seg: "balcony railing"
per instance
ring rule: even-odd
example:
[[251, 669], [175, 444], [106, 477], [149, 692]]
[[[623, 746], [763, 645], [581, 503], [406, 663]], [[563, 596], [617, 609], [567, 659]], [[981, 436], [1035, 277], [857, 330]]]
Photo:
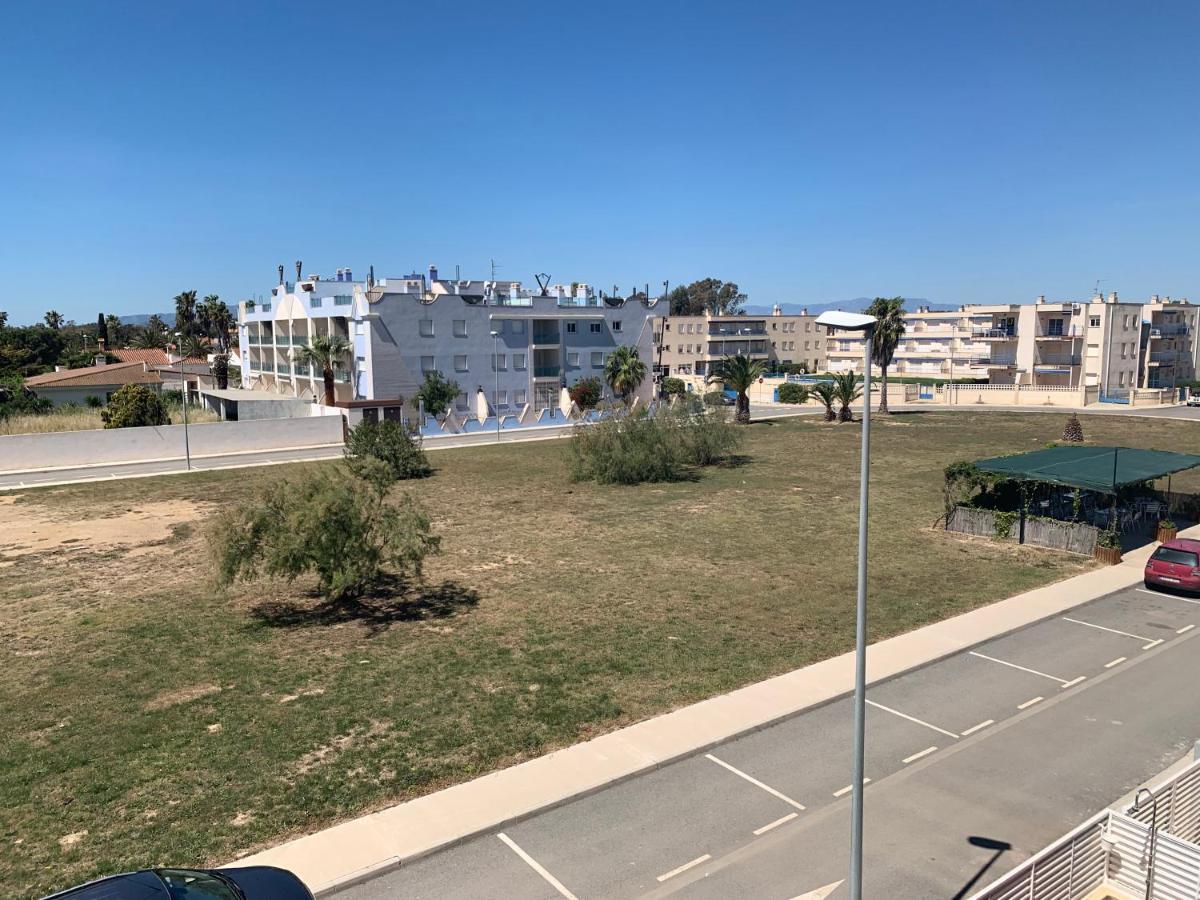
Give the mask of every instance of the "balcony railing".
[[588, 307], [597, 307], [601, 305], [600, 299], [593, 297], [562, 297], [557, 300], [557, 306], [561, 308]]
[[1064, 356], [1039, 359], [1035, 364], [1035, 369], [1054, 368], [1070, 368], [1081, 364], [1081, 356]]
[[1016, 328], [998, 327], [985, 327], [983, 328], [972, 328], [972, 335], [974, 338], [997, 339], [1017, 338], [1017, 332]]
[[532, 339], [533, 345], [557, 345], [560, 341], [560, 334], [555, 330], [554, 332], [533, 332]]
[[1188, 325], [1184, 323], [1166, 324], [1158, 326], [1152, 326], [1149, 331], [1150, 338], [1158, 338], [1174, 336], [1188, 333]]
[[534, 378], [547, 378], [560, 376], [561, 366], [554, 366], [538, 366], [534, 368]]
[[247, 341], [249, 345], [254, 346], [260, 345], [260, 338], [256, 335], [248, 335]]
[[708, 334], [715, 336], [740, 337], [761, 336], [765, 335], [766, 331], [764, 324], [746, 326], [728, 325], [717, 324], [708, 326]]
[[1066, 340], [1083, 337], [1083, 329], [1078, 326], [1072, 326], [1068, 327], [1064, 326], [1061, 330], [1054, 330], [1047, 328], [1039, 329], [1035, 336], [1038, 340], [1047, 339], [1059, 339]]
[[490, 305], [498, 306], [517, 307], [533, 307], [533, 301], [532, 297], [526, 297], [498, 294], [493, 296], [490, 301]]

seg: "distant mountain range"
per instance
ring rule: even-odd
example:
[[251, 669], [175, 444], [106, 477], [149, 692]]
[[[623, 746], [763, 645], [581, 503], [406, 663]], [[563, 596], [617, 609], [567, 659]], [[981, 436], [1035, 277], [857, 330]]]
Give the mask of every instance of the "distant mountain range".
[[[142, 326], [146, 325], [153, 314], [134, 314], [134, 315], [119, 316], [121, 324], [130, 325]], [[168, 328], [173, 328], [175, 321], [175, 314], [166, 312], [157, 314], [164, 322]]]
[[[817, 315], [824, 311], [837, 310], [852, 312], [862, 312], [874, 299], [866, 297], [859, 297], [848, 300], [815, 304], [795, 303], [790, 302], [778, 304], [785, 315], [796, 315], [806, 308], [810, 315]], [[952, 310], [957, 308], [957, 304], [942, 304], [932, 303], [923, 298], [905, 298], [905, 310], [914, 311], [919, 306], [926, 306], [933, 310]], [[773, 305], [752, 304], [745, 307], [748, 315], [770, 315], [773, 310]]]

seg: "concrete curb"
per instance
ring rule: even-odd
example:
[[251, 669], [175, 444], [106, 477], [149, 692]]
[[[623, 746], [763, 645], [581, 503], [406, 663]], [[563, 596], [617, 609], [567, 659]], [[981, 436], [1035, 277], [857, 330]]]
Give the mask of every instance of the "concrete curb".
[[[238, 860], [236, 864], [280, 865], [297, 873], [321, 897], [464, 841], [500, 829], [547, 810], [712, 747], [731, 738], [750, 733], [849, 694], [853, 686], [853, 652], [845, 654], [670, 712], [561, 750], [332, 827]], [[868, 651], [868, 682], [876, 684], [1140, 582], [1145, 561], [1155, 544], [1128, 553], [1120, 565], [1096, 569], [873, 644]], [[1200, 526], [1187, 533], [1200, 537]]]
[[[91, 469], [152, 464], [168, 462], [185, 462], [186, 456], [170, 456], [166, 457], [109, 462], [87, 463], [69, 466], [58, 466], [16, 470], [0, 470], [0, 477], [57, 472], [68, 472]], [[192, 454], [191, 460], [208, 460], [269, 453], [297, 452], [318, 449], [340, 447], [345, 445], [341, 442], [235, 451], [212, 454]]]

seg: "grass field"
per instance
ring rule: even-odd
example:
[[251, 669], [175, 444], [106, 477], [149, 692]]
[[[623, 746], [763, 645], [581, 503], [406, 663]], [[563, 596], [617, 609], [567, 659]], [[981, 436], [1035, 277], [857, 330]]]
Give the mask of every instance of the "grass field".
[[[810, 418], [750, 425], [741, 466], [703, 471], [698, 481], [630, 488], [568, 483], [561, 442], [463, 449], [434, 454], [437, 475], [410, 487], [427, 505], [443, 538], [443, 554], [430, 562], [423, 591], [399, 585], [355, 607], [323, 608], [303, 584], [266, 583], [219, 592], [210, 586], [202, 523], [216, 506], [296, 469], [275, 467], [82, 485], [0, 497], [0, 623], [6, 666], [0, 685], [0, 893], [24, 897], [107, 871], [157, 864], [221, 863], [254, 848], [459, 781], [688, 703], [852, 648], [858, 425], [821, 425]], [[1061, 434], [1063, 416], [957, 412], [896, 415], [877, 423], [872, 472], [871, 639], [880, 639], [1080, 571], [1090, 562], [1031, 549], [961, 539], [929, 529], [941, 510], [942, 467], [951, 460], [1036, 448]], [[1198, 423], [1083, 416], [1085, 432], [1092, 441], [1183, 450], [1197, 447]], [[1192, 475], [1174, 481], [1180, 490], [1200, 490]]]
[[[84, 407], [61, 407], [49, 413], [16, 415], [0, 420], [0, 435], [60, 432], [100, 429], [105, 426], [101, 418], [101, 410]], [[220, 417], [211, 411], [198, 407], [189, 407], [189, 423], [200, 424], [221, 421]], [[176, 407], [170, 413], [172, 422], [182, 424], [182, 412]]]

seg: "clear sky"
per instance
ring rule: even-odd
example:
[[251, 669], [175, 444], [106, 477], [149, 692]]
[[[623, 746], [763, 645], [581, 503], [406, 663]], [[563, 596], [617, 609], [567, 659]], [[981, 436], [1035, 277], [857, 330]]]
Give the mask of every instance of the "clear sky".
[[1200, 299], [1196, 275], [1200, 3], [959, 1], [941, 3], [667, 2], [604, 3], [177, 2], [5, 0], [0, 6], [0, 302], [14, 324], [32, 321], [52, 306], [72, 318], [169, 310], [173, 294], [188, 288], [234, 300], [270, 290], [279, 263], [331, 276], [339, 265], [393, 276], [437, 262], [442, 272], [484, 278], [494, 257], [501, 276], [531, 283], [534, 271], [608, 287], [715, 276], [738, 281], [755, 305], [901, 294], [947, 303], [1086, 297], [1095, 284], [1133, 298], [1155, 293]]

